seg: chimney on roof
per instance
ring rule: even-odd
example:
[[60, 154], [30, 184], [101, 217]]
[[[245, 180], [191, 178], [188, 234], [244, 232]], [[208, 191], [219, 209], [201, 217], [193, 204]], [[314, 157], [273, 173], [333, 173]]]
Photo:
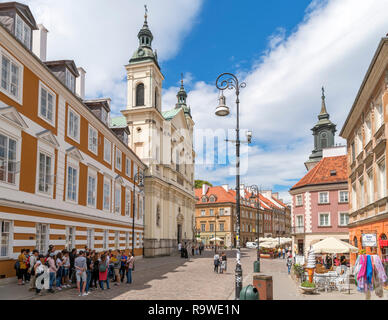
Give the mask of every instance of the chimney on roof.
[[202, 187], [202, 195], [206, 195], [207, 192], [209, 188], [209, 186], [205, 184], [203, 184]]
[[33, 30], [33, 47], [32, 49], [33, 53], [41, 59], [41, 61], [45, 62], [47, 58], [47, 36], [48, 30], [41, 24], [38, 25], [38, 30]]
[[227, 185], [222, 185], [223, 189], [227, 192], [229, 192], [229, 185], [225, 184]]
[[86, 71], [81, 67], [77, 68], [77, 69], [80, 75], [80, 76], [76, 78], [76, 93], [80, 98], [84, 100], [85, 98], [85, 77]]

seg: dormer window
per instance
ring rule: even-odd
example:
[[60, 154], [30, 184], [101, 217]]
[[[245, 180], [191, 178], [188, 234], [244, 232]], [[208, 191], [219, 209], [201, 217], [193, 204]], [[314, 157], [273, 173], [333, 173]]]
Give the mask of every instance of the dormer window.
[[66, 85], [74, 94], [75, 90], [75, 77], [66, 67], [65, 80]]
[[20, 16], [16, 14], [15, 25], [15, 34], [18, 39], [30, 50], [31, 50], [31, 34], [32, 30], [31, 29], [23, 20]]
[[205, 203], [207, 202], [207, 199], [205, 195], [203, 198], [202, 196], [202, 202]]
[[213, 196], [212, 195], [209, 199], [210, 202], [215, 202], [215, 197]]

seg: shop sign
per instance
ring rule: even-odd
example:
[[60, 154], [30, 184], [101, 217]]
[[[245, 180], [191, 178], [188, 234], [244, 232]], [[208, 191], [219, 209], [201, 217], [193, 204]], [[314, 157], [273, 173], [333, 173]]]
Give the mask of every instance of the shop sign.
[[365, 247], [377, 247], [377, 235], [375, 234], [362, 234], [362, 246]]

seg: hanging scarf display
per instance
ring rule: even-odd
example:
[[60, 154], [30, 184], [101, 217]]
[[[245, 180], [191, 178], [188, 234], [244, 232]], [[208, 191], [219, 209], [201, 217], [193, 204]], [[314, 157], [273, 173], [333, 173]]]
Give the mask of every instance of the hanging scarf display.
[[370, 296], [369, 292], [374, 291], [378, 297], [383, 297], [383, 284], [387, 281], [387, 276], [384, 268], [380, 258], [378, 255], [367, 255], [363, 254], [358, 257], [355, 265], [354, 272], [357, 288], [358, 291], [366, 293], [368, 298]]

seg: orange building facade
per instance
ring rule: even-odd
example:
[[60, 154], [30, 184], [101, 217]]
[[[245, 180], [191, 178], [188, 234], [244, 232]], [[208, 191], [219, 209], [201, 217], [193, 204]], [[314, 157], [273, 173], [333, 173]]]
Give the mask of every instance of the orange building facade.
[[[57, 250], [88, 247], [100, 251], [111, 249], [132, 249], [133, 236], [135, 241], [135, 255], [142, 255], [144, 224], [144, 195], [134, 180], [135, 173], [144, 171], [146, 167], [127, 145], [128, 131], [124, 128], [111, 128], [109, 123], [110, 99], [84, 100], [84, 69], [76, 67], [73, 61], [68, 60], [47, 62], [45, 56], [45, 42], [47, 31], [44, 27], [36, 24], [28, 6], [13, 2], [0, 4], [0, 57], [1, 61], [0, 110], [0, 263], [0, 279], [15, 276], [14, 261], [22, 249], [37, 249], [43, 254], [47, 253], [48, 245], [53, 244]], [[135, 200], [135, 213], [133, 209], [133, 196]], [[132, 234], [133, 222], [136, 233]]]
[[[388, 38], [386, 37], [381, 40], [364, 79], [351, 110], [343, 127], [340, 135], [347, 140], [348, 150], [348, 180], [350, 200], [349, 236], [350, 243], [369, 254], [379, 254], [388, 270], [388, 263], [388, 217], [387, 176], [386, 164], [388, 155], [386, 140], [388, 126]], [[362, 238], [363, 233], [376, 238], [375, 244], [365, 243]], [[350, 263], [354, 264], [358, 254], [352, 254]]]

